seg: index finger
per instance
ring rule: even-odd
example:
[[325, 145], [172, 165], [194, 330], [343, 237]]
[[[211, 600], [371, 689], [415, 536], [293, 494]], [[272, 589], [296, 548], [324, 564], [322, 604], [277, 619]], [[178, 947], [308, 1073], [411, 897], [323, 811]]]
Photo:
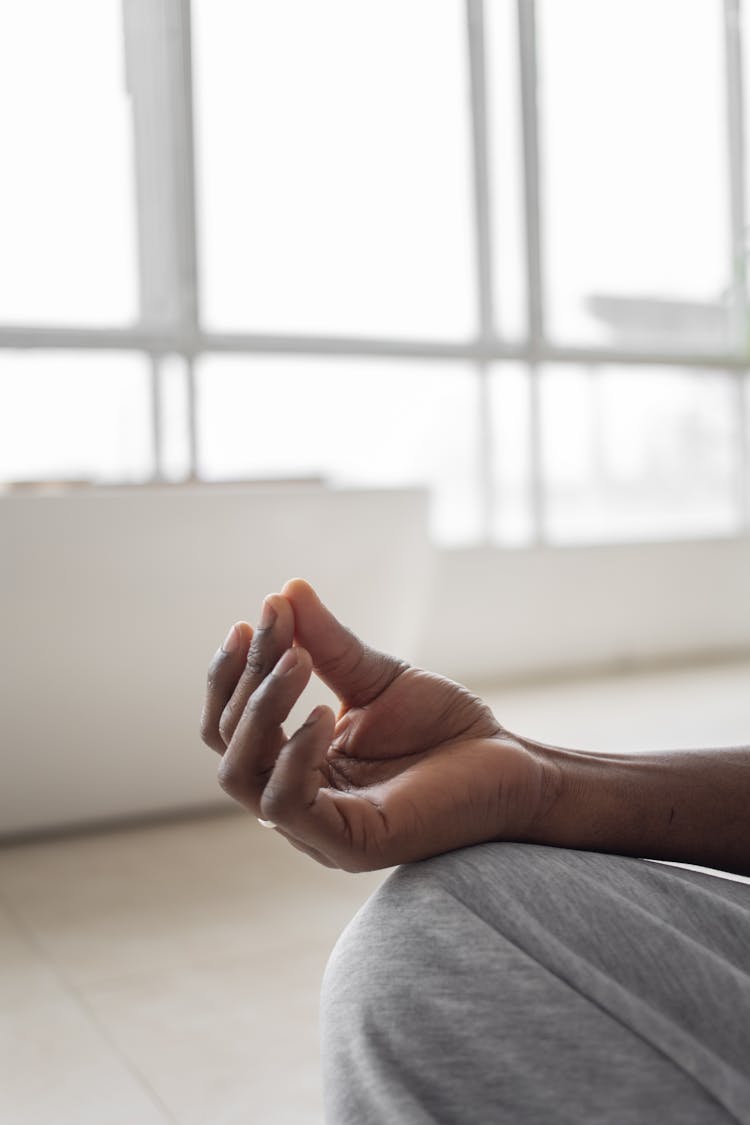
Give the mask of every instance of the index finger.
[[221, 755], [227, 747], [220, 733], [220, 721], [223, 713], [234, 692], [242, 673], [253, 636], [253, 628], [247, 623], [242, 621], [233, 625], [221, 647], [216, 653], [209, 666], [207, 677], [207, 685], [200, 723], [200, 735], [205, 744]]

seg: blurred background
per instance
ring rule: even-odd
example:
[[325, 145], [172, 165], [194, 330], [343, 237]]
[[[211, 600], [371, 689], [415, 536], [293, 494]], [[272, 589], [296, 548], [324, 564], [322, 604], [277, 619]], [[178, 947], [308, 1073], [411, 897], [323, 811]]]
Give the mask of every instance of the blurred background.
[[[315, 869], [243, 818], [205, 816], [228, 809], [196, 731], [206, 665], [234, 619], [256, 619], [263, 596], [297, 573], [311, 579], [341, 617], [375, 644], [462, 680], [488, 697], [507, 726], [549, 741], [602, 748], [746, 742], [750, 718], [750, 324], [748, 320], [748, 83], [750, 18], [739, 0], [145, 0], [8, 0], [0, 6], [0, 649], [4, 674], [0, 715], [0, 934], [8, 965], [8, 1121], [319, 1121], [314, 1016], [318, 975], [337, 932], [379, 877], [352, 880]], [[294, 979], [283, 1001], [257, 967], [278, 953]], [[293, 1078], [278, 1071], [295, 1025]], [[300, 711], [326, 696], [313, 685]]]

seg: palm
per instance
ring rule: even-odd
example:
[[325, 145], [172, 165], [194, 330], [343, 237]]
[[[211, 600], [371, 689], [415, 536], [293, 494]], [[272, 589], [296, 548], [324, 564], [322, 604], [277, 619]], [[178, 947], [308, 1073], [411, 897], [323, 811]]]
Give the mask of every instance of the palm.
[[516, 831], [530, 802], [531, 780], [528, 753], [499, 724], [483, 702], [455, 683], [417, 668], [407, 668], [365, 706], [343, 706], [323, 771], [328, 792], [338, 808], [343, 836], [359, 851], [362, 867], [379, 866], [412, 860]]
[[340, 789], [363, 789], [383, 783], [412, 768], [428, 755], [435, 756], [442, 750], [466, 742], [493, 738], [501, 729], [489, 709], [467, 690], [448, 680], [419, 669], [409, 667], [400, 672], [376, 697], [362, 707], [343, 704], [328, 758], [330, 773], [329, 784]]

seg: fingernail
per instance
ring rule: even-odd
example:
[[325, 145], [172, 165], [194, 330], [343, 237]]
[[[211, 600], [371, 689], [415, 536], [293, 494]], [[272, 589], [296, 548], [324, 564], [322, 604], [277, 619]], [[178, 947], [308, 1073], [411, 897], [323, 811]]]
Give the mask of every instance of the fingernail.
[[278, 615], [277, 612], [266, 598], [263, 603], [259, 626], [260, 629], [267, 629], [271, 627], [276, 620]]
[[298, 652], [296, 648], [292, 647], [285, 652], [278, 662], [274, 670], [276, 675], [283, 675], [292, 670], [296, 665], [298, 661]]
[[319, 721], [323, 715], [326, 709], [324, 705], [320, 705], [315, 707], [308, 717], [306, 724], [307, 726], [313, 725]]
[[229, 631], [221, 647], [226, 654], [229, 654], [237, 650], [240, 640], [239, 632], [234, 624]]

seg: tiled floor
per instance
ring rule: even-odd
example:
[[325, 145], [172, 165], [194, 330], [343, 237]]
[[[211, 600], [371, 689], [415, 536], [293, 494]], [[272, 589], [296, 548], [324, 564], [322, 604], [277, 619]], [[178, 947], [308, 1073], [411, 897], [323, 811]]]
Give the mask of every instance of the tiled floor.
[[19, 846], [0, 853], [0, 1000], [2, 1035], [0, 1046], [0, 1121], [19, 1125], [146, 1125], [167, 1122], [213, 1125], [265, 1122], [294, 1125], [321, 1121], [316, 1038], [317, 993], [322, 970], [336, 936], [382, 876], [347, 876], [315, 866], [248, 816], [218, 817]]
[[[316, 1033], [318, 988], [323, 966], [338, 933], [383, 876], [351, 876], [319, 868], [247, 817], [238, 814], [7, 847], [0, 854], [0, 1121], [15, 1125], [252, 1125], [321, 1125]], [[490, 692], [497, 715], [512, 729], [565, 744], [614, 748], [668, 745], [718, 745], [750, 741], [750, 665], [721, 667]]]

